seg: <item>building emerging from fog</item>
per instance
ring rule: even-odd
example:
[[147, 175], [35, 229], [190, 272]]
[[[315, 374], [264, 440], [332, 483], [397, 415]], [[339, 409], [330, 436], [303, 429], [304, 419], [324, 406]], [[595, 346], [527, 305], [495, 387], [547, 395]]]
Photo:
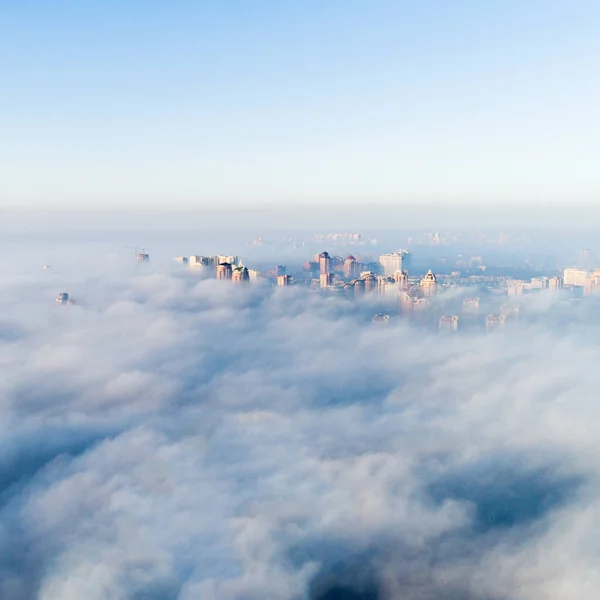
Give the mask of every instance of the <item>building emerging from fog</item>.
[[249, 276], [248, 269], [243, 266], [239, 266], [232, 269], [231, 278], [234, 283], [240, 283], [245, 282], [249, 280]]
[[479, 314], [479, 307], [480, 297], [468, 297], [463, 299], [462, 306], [463, 313], [468, 314]]
[[420, 286], [424, 296], [434, 296], [437, 292], [437, 278], [430, 269], [420, 282]]
[[350, 255], [345, 259], [344, 264], [344, 274], [347, 279], [354, 279], [358, 277], [360, 273], [360, 266], [358, 262], [354, 256]]
[[439, 330], [456, 331], [458, 330], [459, 317], [454, 315], [445, 315], [439, 318]]
[[585, 286], [587, 280], [591, 272], [582, 269], [572, 268], [565, 268], [563, 275], [563, 280], [564, 286], [582, 287]]
[[63, 305], [71, 305], [75, 304], [75, 300], [71, 299], [68, 293], [67, 292], [63, 292], [58, 295], [56, 299], [56, 303]]
[[368, 293], [376, 291], [378, 286], [377, 277], [374, 273], [370, 271], [365, 272], [361, 273], [360, 280], [364, 281], [364, 289], [365, 293]]
[[548, 284], [548, 289], [551, 291], [558, 291], [562, 289], [563, 287], [563, 279], [559, 277], [553, 277], [549, 279]]
[[372, 317], [372, 323], [378, 325], [382, 325], [387, 326], [389, 323], [390, 319], [390, 315], [381, 313], [379, 313]]
[[486, 331], [491, 331], [505, 327], [506, 319], [506, 315], [497, 315], [491, 314], [486, 316]]
[[282, 274], [282, 275], [277, 276], [277, 286], [288, 286], [293, 284], [293, 277], [289, 275]]
[[405, 250], [381, 255], [379, 261], [383, 270], [383, 276], [392, 276], [397, 272], [408, 271], [412, 266], [412, 257], [411, 253]]
[[319, 268], [320, 274], [329, 274], [331, 269], [330, 255], [325, 251], [318, 255]]
[[322, 288], [326, 288], [332, 285], [333, 283], [333, 275], [329, 273], [321, 273], [320, 276], [319, 281], [321, 289]]
[[195, 268], [205, 268], [210, 267], [215, 268], [215, 258], [211, 256], [199, 256], [195, 255], [189, 257], [188, 262], [189, 266]]
[[226, 262], [217, 265], [216, 270], [216, 278], [219, 280], [231, 280], [233, 272], [232, 265]]

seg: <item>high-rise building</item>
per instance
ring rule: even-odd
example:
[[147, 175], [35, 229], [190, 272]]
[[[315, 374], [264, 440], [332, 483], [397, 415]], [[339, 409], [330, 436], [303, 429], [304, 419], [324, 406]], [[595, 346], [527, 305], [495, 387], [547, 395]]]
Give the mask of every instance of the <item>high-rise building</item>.
[[187, 265], [189, 262], [188, 258], [183, 256], [179, 256], [174, 259], [174, 261], [184, 265]]
[[508, 283], [508, 296], [521, 296], [525, 287], [525, 282], [520, 280], [510, 280]]
[[490, 331], [501, 328], [505, 326], [506, 319], [505, 315], [499, 315], [489, 314], [486, 318], [486, 331]]
[[251, 281], [255, 281], [261, 278], [261, 274], [258, 270], [248, 269], [248, 274], [250, 282]]
[[197, 268], [211, 267], [215, 267], [215, 257], [209, 256], [200, 256], [194, 255], [196, 256], [190, 256], [188, 262], [190, 267]]
[[232, 269], [232, 273], [231, 278], [234, 283], [238, 283], [245, 282], [249, 280], [249, 275], [248, 270], [245, 266], [240, 266]]
[[548, 282], [548, 289], [551, 291], [558, 291], [562, 289], [563, 285], [563, 279], [555, 276], [555, 277], [550, 278]]
[[319, 265], [321, 274], [329, 274], [331, 269], [330, 264], [330, 255], [325, 251], [319, 254]]
[[292, 285], [293, 281], [293, 277], [289, 275], [282, 274], [277, 277], [277, 286], [287, 286]]
[[216, 278], [219, 280], [228, 280], [232, 279], [232, 271], [233, 273], [232, 264], [225, 262], [217, 265], [216, 270]]
[[531, 279], [531, 282], [528, 287], [533, 290], [540, 290], [547, 289], [549, 285], [549, 279], [546, 277], [535, 277]]
[[228, 263], [233, 266], [238, 266], [240, 265], [238, 257], [233, 255], [216, 255], [214, 258], [215, 265], [216, 264]]
[[584, 270], [575, 268], [565, 268], [563, 275], [563, 280], [564, 286], [583, 287], [590, 274], [589, 271]]
[[459, 317], [454, 315], [445, 315], [439, 318], [439, 329], [442, 330], [457, 331], [458, 327]]
[[331, 286], [333, 281], [333, 275], [329, 273], [322, 273], [321, 272], [319, 282], [320, 280], [320, 286], [321, 288], [325, 288]]
[[365, 272], [361, 274], [360, 280], [364, 281], [365, 293], [373, 292], [377, 290], [377, 278], [375, 274], [371, 272]]
[[430, 269], [424, 277], [420, 282], [420, 286], [424, 296], [431, 296], [437, 294], [437, 280], [431, 269]]
[[136, 255], [136, 261], [139, 263], [145, 262], [149, 262], [149, 255], [145, 253], [141, 252], [138, 252]]
[[383, 271], [383, 275], [388, 276], [393, 276], [398, 271], [408, 270], [411, 267], [412, 257], [411, 253], [405, 250], [381, 255], [379, 261]]
[[399, 290], [405, 290], [409, 288], [408, 275], [408, 271], [396, 271], [393, 276]]
[[75, 304], [75, 300], [72, 299], [67, 292], [63, 292], [58, 295], [56, 299], [56, 303], [63, 305], [71, 305]]
[[361, 296], [365, 294], [365, 280], [363, 279], [358, 279], [354, 281], [354, 292], [355, 296]]
[[392, 277], [379, 276], [377, 279], [377, 293], [381, 295], [389, 294], [389, 293], [398, 291], [398, 285], [394, 278]]
[[352, 279], [358, 277], [360, 272], [360, 268], [359, 264], [354, 256], [349, 255], [344, 262], [344, 273], [347, 279]]

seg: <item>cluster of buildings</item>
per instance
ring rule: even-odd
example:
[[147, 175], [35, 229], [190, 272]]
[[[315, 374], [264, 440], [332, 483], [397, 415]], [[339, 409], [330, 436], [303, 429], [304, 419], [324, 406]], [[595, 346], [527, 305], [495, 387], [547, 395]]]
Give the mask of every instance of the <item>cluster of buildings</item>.
[[222, 255], [200, 256], [195, 255], [188, 257], [177, 257], [175, 260], [180, 263], [188, 266], [192, 269], [199, 269], [204, 271], [208, 275], [214, 275], [219, 280], [230, 280], [236, 283], [244, 282], [259, 277], [257, 273], [246, 268], [242, 263], [238, 256], [230, 255]]
[[350, 255], [344, 258], [336, 256], [332, 257], [328, 252], [324, 251], [316, 255], [314, 261], [310, 261], [304, 264], [304, 270], [314, 275], [318, 273], [318, 279], [312, 279], [311, 284], [313, 288], [318, 288], [332, 292], [341, 292], [347, 294], [360, 295], [373, 292], [381, 294], [408, 288], [408, 269], [411, 265], [412, 255], [407, 251], [403, 251], [382, 255], [379, 262], [361, 263], [354, 256]]
[[[499, 313], [495, 314], [487, 314], [485, 318], [485, 328], [487, 332], [502, 328], [508, 323], [519, 320], [520, 310], [519, 304], [509, 303], [504, 304], [501, 308]], [[462, 313], [465, 319], [479, 316], [480, 311], [480, 297], [467, 297], [462, 300]], [[458, 331], [460, 319], [459, 315], [443, 315], [439, 318], [438, 327], [440, 331]]]
[[[279, 287], [303, 283], [315, 291], [359, 297], [368, 294], [385, 295], [394, 294], [400, 314], [407, 316], [421, 314], [428, 320], [435, 318], [440, 331], [457, 332], [464, 320], [468, 325], [485, 322], [485, 331], [494, 331], [519, 318], [519, 305], [513, 300], [522, 295], [543, 290], [557, 292], [565, 288], [581, 288], [584, 295], [591, 295], [600, 288], [600, 269], [594, 270], [578, 268], [564, 268], [563, 277], [534, 277], [529, 280], [514, 279], [504, 275], [490, 276], [485, 275], [471, 276], [463, 282], [459, 272], [438, 276], [431, 269], [423, 276], [408, 275], [412, 265], [412, 254], [405, 249], [380, 255], [378, 261], [364, 258], [362, 262], [352, 255], [345, 257], [331, 255], [326, 251], [316, 254], [313, 260], [304, 263], [302, 271], [294, 274], [297, 278], [287, 273], [287, 267], [280, 265], [262, 273], [245, 267], [238, 256], [222, 255], [179, 257], [175, 259], [193, 269], [200, 269], [219, 280], [230, 280], [237, 283], [266, 278]], [[508, 301], [499, 308], [497, 313], [481, 314], [480, 296], [470, 296], [462, 299], [462, 312], [459, 305], [455, 305], [456, 314], [439, 314], [448, 305], [445, 294], [439, 301], [434, 300], [442, 289], [464, 284], [484, 286], [492, 297], [497, 295], [508, 297]], [[358, 234], [329, 234], [325, 239], [361, 242]], [[371, 319], [374, 325], [389, 325], [390, 314], [378, 313]], [[479, 256], [470, 258], [469, 266], [483, 267], [483, 259]]]

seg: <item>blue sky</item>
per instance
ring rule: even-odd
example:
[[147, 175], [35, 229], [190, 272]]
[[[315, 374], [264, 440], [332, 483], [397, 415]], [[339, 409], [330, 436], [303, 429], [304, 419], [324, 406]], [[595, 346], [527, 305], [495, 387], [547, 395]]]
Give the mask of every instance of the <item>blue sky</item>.
[[496, 202], [593, 202], [600, 194], [600, 173], [596, 165], [600, 135], [600, 40], [600, 6], [597, 2], [515, 1], [303, 1], [78, 1], [34, 2], [0, 2], [0, 201], [4, 207], [59, 207], [176, 206], [187, 207], [313, 204], [443, 202], [447, 203]]

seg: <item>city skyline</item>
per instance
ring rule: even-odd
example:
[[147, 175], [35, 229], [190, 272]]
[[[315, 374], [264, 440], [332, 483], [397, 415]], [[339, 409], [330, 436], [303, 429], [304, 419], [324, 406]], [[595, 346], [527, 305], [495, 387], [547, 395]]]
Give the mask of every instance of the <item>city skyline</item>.
[[600, 123], [600, 4], [587, 0], [467, 0], [424, 2], [420, 0], [191, 1], [190, 0], [0, 2], [0, 371], [0, 600], [589, 600], [600, 587], [600, 550], [595, 535], [600, 516], [600, 425], [596, 371], [600, 356], [600, 176], [595, 162]]

